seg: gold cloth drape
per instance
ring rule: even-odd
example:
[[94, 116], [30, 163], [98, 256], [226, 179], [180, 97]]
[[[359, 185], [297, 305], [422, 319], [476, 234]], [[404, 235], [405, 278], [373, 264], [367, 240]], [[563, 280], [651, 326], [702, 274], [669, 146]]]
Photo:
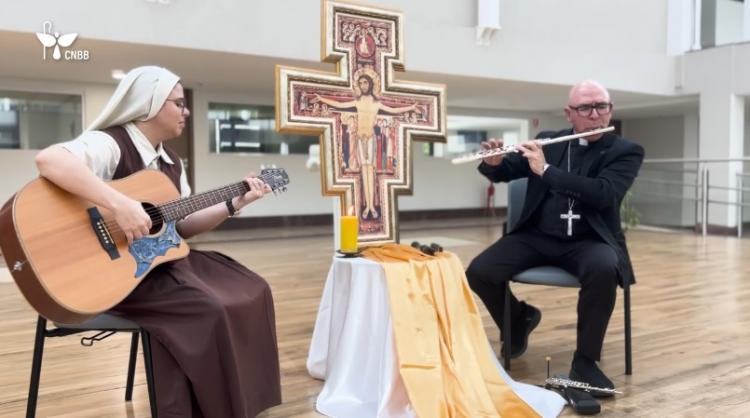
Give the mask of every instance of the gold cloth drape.
[[496, 368], [479, 313], [466, 280], [462, 265], [457, 256], [449, 252], [442, 252], [433, 257], [426, 255], [411, 247], [397, 244], [388, 244], [381, 247], [366, 248], [363, 252], [364, 257], [380, 263], [383, 267], [387, 278], [391, 313], [399, 370], [407, 391], [410, 403], [420, 418], [439, 418], [540, 417], [537, 413], [519, 397], [503, 379]]

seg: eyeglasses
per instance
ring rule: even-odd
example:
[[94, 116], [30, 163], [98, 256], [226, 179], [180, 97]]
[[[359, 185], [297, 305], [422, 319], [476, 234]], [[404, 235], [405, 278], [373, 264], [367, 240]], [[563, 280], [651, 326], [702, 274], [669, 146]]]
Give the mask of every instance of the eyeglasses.
[[166, 99], [166, 101], [169, 101], [174, 102], [177, 107], [181, 110], [181, 113], [183, 116], [187, 108], [186, 100], [183, 98], [179, 98], [177, 99]]
[[595, 109], [599, 115], [605, 115], [609, 114], [612, 110], [613, 104], [609, 102], [598, 102], [596, 103], [584, 104], [577, 106], [567, 106], [571, 109], [576, 111], [578, 115], [582, 117], [586, 117], [591, 116]]

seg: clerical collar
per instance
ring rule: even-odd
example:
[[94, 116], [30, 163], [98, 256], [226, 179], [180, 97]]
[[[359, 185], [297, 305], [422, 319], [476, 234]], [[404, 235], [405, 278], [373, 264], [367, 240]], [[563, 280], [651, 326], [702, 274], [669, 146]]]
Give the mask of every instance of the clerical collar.
[[[589, 145], [589, 141], [588, 141], [583, 138], [578, 138], [578, 145], [581, 146], [587, 146]], [[579, 134], [579, 132], [576, 132], [574, 128], [573, 131], [572, 129], [573, 134]]]

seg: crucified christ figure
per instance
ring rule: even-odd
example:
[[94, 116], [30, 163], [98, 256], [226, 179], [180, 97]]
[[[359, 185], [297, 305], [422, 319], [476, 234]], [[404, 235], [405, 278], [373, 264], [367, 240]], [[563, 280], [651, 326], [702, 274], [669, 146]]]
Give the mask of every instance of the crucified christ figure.
[[374, 129], [376, 115], [381, 110], [393, 114], [400, 114], [416, 110], [416, 103], [406, 107], [394, 108], [381, 103], [373, 93], [374, 80], [368, 74], [362, 74], [357, 80], [357, 88], [354, 89], [357, 96], [355, 100], [340, 102], [316, 95], [311, 101], [324, 103], [336, 109], [357, 108], [357, 121], [355, 134], [357, 146], [356, 151], [359, 157], [363, 182], [365, 205], [362, 214], [363, 219], [369, 213], [373, 219], [380, 217], [374, 206], [375, 180], [375, 165], [376, 151]]

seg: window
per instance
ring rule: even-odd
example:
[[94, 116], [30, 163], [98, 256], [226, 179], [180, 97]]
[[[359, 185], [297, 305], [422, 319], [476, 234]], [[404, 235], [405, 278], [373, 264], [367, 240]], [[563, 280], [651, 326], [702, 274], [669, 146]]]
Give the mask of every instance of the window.
[[209, 103], [209, 137], [210, 151], [214, 153], [251, 153], [288, 154], [308, 154], [309, 145], [318, 144], [318, 136], [309, 136], [280, 134], [275, 131], [275, 110], [273, 106], [244, 105], [232, 104]]
[[9, 91], [0, 90], [0, 149], [42, 149], [49, 145], [78, 136], [82, 131], [82, 100], [80, 95]]

